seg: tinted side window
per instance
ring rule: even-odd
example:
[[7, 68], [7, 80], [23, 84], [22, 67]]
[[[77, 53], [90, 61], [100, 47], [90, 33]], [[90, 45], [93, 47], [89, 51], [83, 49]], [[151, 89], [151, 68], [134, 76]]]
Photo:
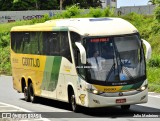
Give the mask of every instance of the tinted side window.
[[66, 58], [71, 62], [72, 62], [70, 49], [68, 36], [68, 32], [61, 32], [60, 41], [60, 55]]
[[23, 32], [23, 37], [21, 41], [21, 48], [22, 48], [20, 52], [18, 53], [30, 54], [31, 43], [30, 42], [30, 33], [28, 32], [24, 33]]
[[41, 32], [39, 32], [39, 36], [37, 37], [39, 37], [38, 48], [39, 51], [38, 52], [40, 55], [43, 54], [43, 33]]
[[71, 41], [74, 46], [75, 42], [80, 42], [81, 38], [81, 36], [77, 33], [73, 32], [69, 33], [71, 34]]
[[60, 32], [43, 32], [43, 54], [48, 55], [52, 55], [56, 56], [57, 55], [58, 57], [60, 49], [60, 44], [59, 46], [60, 42]]
[[78, 49], [76, 45], [75, 46], [75, 42], [80, 42], [81, 38], [81, 37], [78, 33], [72, 32], [70, 33], [71, 37], [71, 41], [73, 49], [74, 57], [76, 65], [77, 67], [78, 65], [78, 55], [77, 54], [79, 50]]
[[14, 51], [18, 53], [23, 53], [25, 46], [26, 41], [28, 43], [29, 42], [29, 38], [28, 34], [26, 34], [23, 32], [12, 32], [11, 35], [11, 47], [13, 50]]
[[39, 54], [39, 51], [38, 40], [39, 39], [38, 35], [39, 37], [38, 32], [33, 32], [31, 33], [30, 34], [30, 43], [29, 41], [30, 45], [30, 48], [29, 46], [30, 50], [30, 53], [35, 54]]
[[39, 44], [39, 34], [40, 36], [39, 32], [12, 32], [11, 35], [11, 47], [14, 51], [18, 53], [31, 54], [39, 54], [40, 45]]

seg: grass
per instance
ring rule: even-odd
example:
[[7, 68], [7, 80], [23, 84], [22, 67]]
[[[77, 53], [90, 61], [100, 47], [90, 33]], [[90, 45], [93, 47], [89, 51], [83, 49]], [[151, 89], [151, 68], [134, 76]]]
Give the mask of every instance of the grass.
[[160, 68], [154, 67], [148, 67], [147, 70], [147, 75], [149, 82], [149, 91], [154, 92], [160, 92]]
[[0, 33], [7, 32], [9, 32], [10, 31], [12, 27], [17, 26], [23, 25], [27, 25], [31, 24], [31, 21], [30, 20], [26, 21], [22, 20], [24, 21], [19, 21], [10, 23], [6, 23], [0, 24]]

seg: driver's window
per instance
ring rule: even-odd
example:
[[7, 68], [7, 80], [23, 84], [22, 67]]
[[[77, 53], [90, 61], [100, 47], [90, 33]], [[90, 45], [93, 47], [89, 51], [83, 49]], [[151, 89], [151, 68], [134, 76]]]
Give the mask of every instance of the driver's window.
[[76, 66], [78, 73], [81, 77], [85, 79], [85, 74], [86, 76], [85, 69], [84, 67], [85, 67], [81, 62], [80, 56], [80, 52], [78, 50], [77, 52], [77, 62]]

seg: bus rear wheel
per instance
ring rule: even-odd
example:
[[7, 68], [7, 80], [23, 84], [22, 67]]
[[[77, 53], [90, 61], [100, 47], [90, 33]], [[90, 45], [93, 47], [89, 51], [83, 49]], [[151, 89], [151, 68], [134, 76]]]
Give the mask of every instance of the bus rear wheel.
[[34, 84], [30, 83], [29, 88], [29, 93], [30, 101], [33, 103], [35, 103], [37, 99], [37, 98], [34, 93], [33, 85]]
[[130, 105], [122, 105], [121, 108], [123, 110], [129, 110], [130, 109]]
[[74, 112], [78, 112], [79, 111], [79, 107], [76, 103], [76, 98], [74, 92], [72, 91], [70, 95], [70, 99], [69, 97], [70, 101], [69, 99], [71, 106], [71, 107]]
[[25, 101], [29, 102], [30, 100], [29, 91], [27, 87], [24, 88], [24, 93]]

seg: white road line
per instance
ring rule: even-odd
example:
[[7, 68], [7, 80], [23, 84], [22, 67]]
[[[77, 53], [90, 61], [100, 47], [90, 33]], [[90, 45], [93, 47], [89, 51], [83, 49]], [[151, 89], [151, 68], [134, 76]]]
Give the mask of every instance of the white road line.
[[30, 111], [25, 109], [12, 105], [5, 103], [0, 102], [0, 104], [10, 107], [11, 107], [21, 110], [25, 112], [32, 112]]
[[156, 93], [154, 92], [147, 92], [150, 94]]
[[[27, 110], [23, 108], [20, 108], [20, 107], [9, 104], [1, 102], [0, 101], [0, 105], [5, 105], [6, 106], [15, 108], [24, 112], [33, 112], [31, 111]], [[49, 119], [45, 118], [41, 118], [38, 120], [49, 121], [51, 121]], [[8, 110], [11, 111], [18, 111], [16, 110]], [[5, 110], [4, 112], [6, 112]], [[0, 110], [0, 112], [1, 112], [1, 111]]]
[[147, 95], [150, 97], [160, 98], [160, 95]]
[[[18, 112], [18, 110], [8, 110], [7, 108], [7, 112]], [[6, 112], [6, 110], [0, 110], [0, 112]]]
[[3, 107], [10, 107], [8, 106], [0, 106], [0, 108]]

